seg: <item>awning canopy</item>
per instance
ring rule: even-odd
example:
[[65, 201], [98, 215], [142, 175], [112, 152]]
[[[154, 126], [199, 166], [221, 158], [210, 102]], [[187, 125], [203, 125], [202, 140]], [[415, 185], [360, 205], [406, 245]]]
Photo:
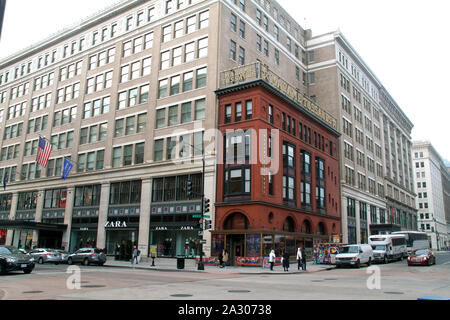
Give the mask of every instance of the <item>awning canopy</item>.
[[59, 231], [64, 231], [67, 229], [67, 225], [63, 224], [54, 224], [44, 223], [32, 221], [10, 220], [0, 220], [0, 229], [11, 229], [28, 230], [32, 230]]

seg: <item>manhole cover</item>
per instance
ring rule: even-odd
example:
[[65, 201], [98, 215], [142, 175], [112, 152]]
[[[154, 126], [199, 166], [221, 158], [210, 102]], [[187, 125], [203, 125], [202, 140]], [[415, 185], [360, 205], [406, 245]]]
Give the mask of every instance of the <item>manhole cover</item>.
[[383, 292], [386, 294], [395, 294], [400, 295], [405, 293], [402, 292]]
[[311, 282], [322, 282], [325, 280], [311, 280]]
[[249, 290], [228, 290], [229, 293], [248, 293], [252, 291]]
[[22, 293], [26, 294], [30, 294], [43, 293], [43, 291], [27, 291]]
[[84, 288], [101, 288], [106, 286], [104, 285], [87, 285], [83, 286], [80, 287]]
[[171, 297], [191, 297], [194, 295], [188, 294], [175, 294], [171, 295]]

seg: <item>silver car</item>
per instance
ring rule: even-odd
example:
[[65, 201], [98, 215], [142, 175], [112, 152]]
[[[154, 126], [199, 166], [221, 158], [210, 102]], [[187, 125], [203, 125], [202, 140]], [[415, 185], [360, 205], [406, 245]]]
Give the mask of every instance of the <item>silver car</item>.
[[49, 262], [56, 264], [62, 263], [62, 255], [58, 252], [54, 251], [53, 249], [43, 248], [35, 248], [30, 252], [30, 256], [32, 256], [37, 263], [41, 264]]
[[94, 248], [82, 248], [70, 255], [69, 254], [68, 260], [68, 264], [71, 265], [75, 263], [82, 263], [82, 264], [87, 266], [90, 264], [96, 264], [100, 266], [102, 266], [106, 261], [106, 256], [104, 252], [102, 250]]
[[64, 264], [68, 263], [68, 258], [70, 254], [70, 253], [63, 250], [57, 249], [55, 250], [53, 250], [61, 254], [61, 263], [65, 263]]

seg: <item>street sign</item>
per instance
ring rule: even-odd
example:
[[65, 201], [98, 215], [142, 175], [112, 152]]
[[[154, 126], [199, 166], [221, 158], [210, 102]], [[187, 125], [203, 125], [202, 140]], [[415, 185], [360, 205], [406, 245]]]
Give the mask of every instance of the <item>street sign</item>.
[[202, 217], [206, 218], [210, 218], [210, 216], [209, 215], [205, 215]]
[[196, 218], [201, 218], [201, 215], [194, 215], [191, 217]]
[[201, 238], [200, 243], [205, 244], [206, 244], [206, 240], [204, 239], [202, 239]]

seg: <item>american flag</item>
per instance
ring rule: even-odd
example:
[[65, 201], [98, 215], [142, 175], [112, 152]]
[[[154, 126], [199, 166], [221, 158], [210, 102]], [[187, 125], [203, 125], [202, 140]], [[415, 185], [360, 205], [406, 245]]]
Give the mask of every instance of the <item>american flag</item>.
[[41, 137], [39, 137], [38, 149], [37, 152], [36, 161], [44, 168], [47, 166], [48, 160], [51, 153], [52, 147], [52, 146], [48, 141]]

